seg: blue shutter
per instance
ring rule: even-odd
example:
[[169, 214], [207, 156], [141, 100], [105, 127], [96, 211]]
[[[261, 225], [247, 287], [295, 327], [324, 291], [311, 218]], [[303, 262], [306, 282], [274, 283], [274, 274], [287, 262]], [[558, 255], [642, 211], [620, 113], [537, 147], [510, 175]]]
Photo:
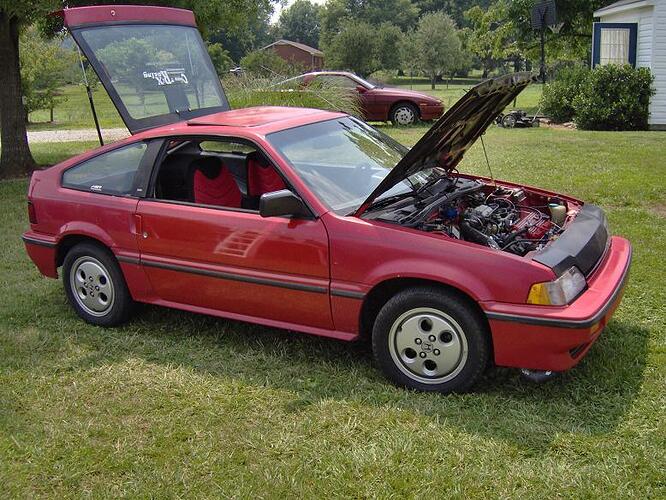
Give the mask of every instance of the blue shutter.
[[636, 68], [637, 40], [637, 23], [613, 23], [595, 22], [593, 25], [592, 61], [592, 66], [593, 68], [599, 64], [600, 60], [600, 53], [601, 31], [604, 28], [620, 28], [629, 29], [629, 48], [628, 61], [631, 66]]

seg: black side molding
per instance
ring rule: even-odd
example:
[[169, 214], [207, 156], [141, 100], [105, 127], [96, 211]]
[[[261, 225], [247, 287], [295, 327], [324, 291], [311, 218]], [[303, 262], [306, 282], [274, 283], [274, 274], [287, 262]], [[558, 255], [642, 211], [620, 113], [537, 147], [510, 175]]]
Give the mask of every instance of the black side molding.
[[30, 238], [25, 236], [22, 236], [22, 240], [26, 243], [45, 247], [50, 248], [54, 248], [56, 245], [56, 243], [46, 241], [34, 238]]

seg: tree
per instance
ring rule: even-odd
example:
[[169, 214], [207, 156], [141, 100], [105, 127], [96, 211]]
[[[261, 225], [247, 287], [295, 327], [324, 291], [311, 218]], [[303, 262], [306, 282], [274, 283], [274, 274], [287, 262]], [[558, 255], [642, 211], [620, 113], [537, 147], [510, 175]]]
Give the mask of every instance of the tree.
[[312, 3], [308, 0], [297, 0], [291, 6], [281, 12], [278, 23], [278, 32], [280, 37], [290, 40], [306, 44], [312, 47], [318, 48], [321, 25], [319, 18], [320, 6]]
[[228, 74], [230, 69], [234, 66], [234, 62], [226, 49], [219, 43], [209, 43], [207, 46], [208, 53], [218, 76], [222, 77]]
[[241, 67], [252, 75], [262, 77], [283, 77], [295, 72], [291, 65], [271, 49], [266, 49], [254, 51], [249, 53], [240, 60]]
[[22, 97], [23, 93], [20, 74], [19, 43], [19, 34], [21, 27], [28, 24], [47, 12], [56, 3], [51, 1], [37, 2], [17, 2], [13, 0], [0, 0], [0, 75], [2, 75], [2, 84], [0, 84], [0, 132], [1, 136], [0, 177], [18, 176], [34, 169], [35, 163], [28, 146], [26, 124], [26, 112]]
[[442, 11], [449, 15], [454, 21], [458, 27], [463, 27], [468, 26], [468, 20], [465, 15], [465, 12], [472, 7], [477, 6], [484, 10], [490, 5], [491, 0], [415, 0], [415, 6], [419, 9], [420, 15]]
[[53, 121], [53, 107], [63, 99], [58, 92], [59, 88], [66, 83], [68, 72], [78, 62], [74, 51], [65, 49], [59, 44], [60, 40], [47, 40], [33, 27], [32, 27], [20, 35], [20, 73], [25, 99], [26, 119], [32, 111], [43, 109], [49, 109], [51, 113], [51, 121]]
[[348, 69], [362, 76], [366, 76], [380, 69], [396, 69], [400, 67], [401, 60], [400, 55], [400, 45], [402, 38], [402, 33], [399, 28], [389, 23], [384, 23], [376, 28], [363, 21], [352, 21], [346, 23], [342, 29], [333, 39], [326, 52], [328, 64], [335, 68]]
[[506, 18], [509, 6], [509, 0], [498, 0], [487, 9], [476, 6], [465, 12], [465, 16], [471, 27], [464, 29], [464, 45], [481, 63], [483, 70], [483, 78], [487, 77], [489, 72], [495, 68], [500, 62], [510, 58], [517, 58], [522, 59], [522, 55], [517, 47], [515, 37], [515, 26], [513, 20]]
[[[2, 80], [0, 87], [0, 130], [1, 136], [0, 177], [16, 176], [27, 173], [33, 169], [35, 164], [28, 145], [26, 126], [26, 111], [23, 102], [23, 91], [20, 74], [20, 54], [19, 39], [20, 31], [37, 20], [44, 20], [47, 13], [62, 7], [62, 2], [57, 0], [36, 0], [30, 1], [0, 0], [0, 73]], [[196, 13], [199, 26], [205, 31], [209, 31], [213, 28], [232, 33], [241, 31], [257, 19], [260, 11], [271, 12], [272, 0], [236, 0], [232, 2], [225, 0], [152, 0], [153, 4], [160, 4], [192, 9]], [[101, 3], [109, 3], [109, 0], [94, 1], [84, 0], [67, 0], [68, 7]], [[123, 3], [145, 3], [145, 1], [127, 0]], [[52, 19], [47, 24], [53, 26], [58, 20]]]
[[411, 56], [417, 59], [419, 68], [431, 78], [431, 88], [435, 89], [436, 78], [444, 74], [450, 74], [457, 68], [461, 52], [461, 44], [456, 26], [452, 19], [441, 11], [424, 15], [420, 20], [418, 27], [414, 35], [417, 52]]
[[[557, 5], [558, 20], [564, 24], [558, 34], [547, 29], [545, 33], [549, 54], [553, 56], [582, 59], [587, 57], [591, 44], [593, 15], [594, 11], [608, 4], [608, 0], [558, 0]], [[534, 0], [514, 0], [508, 2], [507, 19], [511, 19], [514, 27], [514, 34], [520, 48], [536, 58], [539, 50], [538, 35], [531, 27], [531, 9], [534, 4]]]
[[321, 27], [320, 45], [326, 49], [329, 43], [351, 22], [362, 22], [372, 27], [378, 27], [384, 23], [389, 23], [398, 27], [402, 32], [414, 27], [418, 17], [418, 8], [409, 0], [328, 0], [322, 8], [320, 13]]
[[375, 55], [379, 69], [390, 70], [399, 69], [402, 61], [400, 50], [403, 34], [397, 26], [389, 23], [382, 23], [376, 31], [374, 49]]

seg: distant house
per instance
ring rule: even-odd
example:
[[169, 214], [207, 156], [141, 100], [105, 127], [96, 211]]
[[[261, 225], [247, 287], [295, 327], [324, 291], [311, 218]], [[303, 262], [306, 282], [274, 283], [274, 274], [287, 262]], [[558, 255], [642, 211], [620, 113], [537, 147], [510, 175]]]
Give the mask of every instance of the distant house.
[[322, 70], [324, 62], [324, 54], [322, 51], [301, 43], [283, 39], [281, 39], [262, 48], [262, 50], [270, 49], [276, 52], [280, 57], [289, 62], [295, 62], [300, 64], [309, 70]]
[[594, 12], [595, 21], [593, 27], [592, 66], [608, 64], [630, 64], [635, 67], [645, 67], [650, 68], [655, 78], [656, 93], [652, 98], [650, 106], [650, 127], [666, 130], [666, 0], [620, 0]]

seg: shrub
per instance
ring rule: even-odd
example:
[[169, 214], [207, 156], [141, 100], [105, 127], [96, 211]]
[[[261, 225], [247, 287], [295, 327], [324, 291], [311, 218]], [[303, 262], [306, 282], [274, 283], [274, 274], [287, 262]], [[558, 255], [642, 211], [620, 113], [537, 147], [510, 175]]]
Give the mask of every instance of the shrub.
[[221, 77], [227, 75], [229, 71], [235, 65], [228, 51], [219, 43], [211, 43], [206, 46], [213, 65], [217, 74]]
[[249, 53], [240, 60], [240, 66], [254, 77], [265, 78], [274, 78], [285, 77], [298, 74], [304, 72], [302, 65], [287, 62], [278, 55], [273, 50], [267, 49], [265, 50], [259, 50]]
[[574, 115], [574, 110], [573, 103], [574, 99], [579, 93], [581, 88], [590, 72], [585, 66], [579, 65], [559, 69], [556, 79], [544, 86], [541, 101], [541, 106], [544, 113], [546, 115], [554, 121], [560, 123], [573, 121]]
[[623, 66], [607, 65], [595, 68], [589, 75], [573, 102], [576, 123], [579, 128], [590, 130], [644, 130], [648, 129], [649, 107], [650, 97], [655, 93], [652, 85], [654, 78], [648, 68], [639, 68], [635, 69], [628, 65]]
[[223, 84], [232, 108], [241, 108], [266, 105], [316, 108], [343, 112], [360, 117], [359, 104], [354, 94], [343, 88], [331, 86], [323, 83], [311, 84], [304, 88], [300, 86], [298, 80], [283, 82], [281, 78], [259, 78], [245, 75], [239, 77], [231, 76], [224, 79]]

